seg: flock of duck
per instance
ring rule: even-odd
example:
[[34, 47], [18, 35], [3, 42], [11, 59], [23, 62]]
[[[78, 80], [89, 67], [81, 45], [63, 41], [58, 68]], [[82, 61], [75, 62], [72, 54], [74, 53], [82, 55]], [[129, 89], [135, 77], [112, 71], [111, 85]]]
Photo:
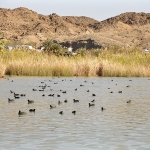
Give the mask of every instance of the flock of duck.
[[[8, 102], [10, 103], [15, 101], [15, 99], [18, 99], [22, 97], [26, 97], [26, 94], [21, 94], [13, 92], [15, 91], [10, 90], [10, 93], [13, 94], [14, 98], [13, 99], [9, 98], [8, 97]], [[49, 86], [43, 82], [40, 82], [45, 85], [40, 85], [40, 87], [39, 85], [40, 89], [33, 88], [32, 91], [43, 91], [47, 88], [52, 86]], [[94, 107], [95, 105], [95, 99], [91, 100], [88, 104], [88, 107]], [[18, 115], [20, 116], [25, 115], [28, 113], [20, 110], [19, 110]], [[61, 97], [61, 94], [56, 94], [52, 93], [54, 94], [49, 94], [48, 96], [55, 97], [53, 96], [60, 97]], [[59, 100], [58, 101], [58, 105], [60, 105], [64, 102], [65, 103], [69, 102], [68, 101], [66, 98], [63, 102]], [[57, 106], [54, 104], [50, 104], [49, 107], [51, 109], [55, 109]], [[28, 98], [27, 103], [32, 105], [34, 102], [34, 100], [29, 100]], [[80, 101], [81, 100], [75, 99], [73, 99], [73, 103], [79, 103]], [[34, 108], [30, 109], [29, 108], [29, 112], [34, 112], [35, 114], [36, 109]], [[65, 114], [63, 113], [65, 112], [61, 110], [59, 113], [61, 115]], [[76, 110], [72, 110], [72, 114], [76, 115], [74, 114], [76, 114]], [[61, 93], [67, 93], [67, 91], [60, 90]], [[97, 95], [94, 93], [90, 94], [93, 96], [91, 97], [95, 97]], [[103, 107], [102, 108], [101, 106], [101, 111], [103, 111], [107, 109]], [[131, 103], [131, 100], [129, 100], [125, 103]], [[76, 88], [73, 90], [77, 91], [78, 89]], [[122, 91], [118, 91], [118, 93], [122, 93]], [[85, 86], [82, 84], [80, 84], [80, 86]], [[46, 96], [45, 94], [42, 94], [42, 96]], [[54, 84], [57, 84], [57, 82], [54, 82]], [[125, 86], [128, 87], [130, 87], [130, 85]], [[90, 92], [90, 90], [85, 91], [88, 92]], [[113, 91], [110, 91], [110, 93], [113, 93]], [[94, 84], [94, 82], [90, 82], [93, 84]], [[50, 91], [53, 91], [51, 88]], [[50, 82], [53, 80], [49, 80]], [[61, 80], [64, 81], [66, 80]], [[86, 82], [88, 81], [83, 81]], [[70, 81], [72, 81], [71, 79]], [[112, 79], [111, 81], [113, 81]], [[132, 81], [131, 79], [130, 81]], [[109, 87], [108, 89], [110, 89]], [[12, 81], [13, 83], [13, 80]]]

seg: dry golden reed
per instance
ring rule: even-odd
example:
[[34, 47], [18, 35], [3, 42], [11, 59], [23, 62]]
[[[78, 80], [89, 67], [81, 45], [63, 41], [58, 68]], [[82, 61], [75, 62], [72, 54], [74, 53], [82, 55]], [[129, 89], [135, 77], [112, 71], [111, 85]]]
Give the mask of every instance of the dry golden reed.
[[84, 76], [88, 77], [92, 76], [113, 77], [150, 77], [150, 55], [141, 53], [141, 51], [135, 51], [119, 52], [112, 53], [112, 52], [107, 50], [103, 50], [97, 51], [98, 55], [92, 55], [92, 53], [88, 53], [83, 56], [79, 55], [80, 56], [71, 57], [48, 55], [44, 53], [41, 53], [34, 51], [25, 52], [20, 50], [16, 51], [5, 51], [2, 53], [0, 53], [0, 76], [4, 75], [31, 76]]

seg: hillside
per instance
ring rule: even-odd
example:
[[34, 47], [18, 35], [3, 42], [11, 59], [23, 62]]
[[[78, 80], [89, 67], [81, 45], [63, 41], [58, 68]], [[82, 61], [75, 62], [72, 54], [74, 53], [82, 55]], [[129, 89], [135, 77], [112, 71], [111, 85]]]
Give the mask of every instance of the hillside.
[[21, 7], [12, 10], [10, 9], [0, 8], [0, 32], [3, 36], [3, 37], [9, 41], [13, 41], [20, 42], [26, 44], [26, 43], [35, 42], [39, 46], [46, 40], [50, 39], [59, 41], [57, 42], [74, 41], [92, 39], [96, 43], [105, 47], [109, 44], [113, 44], [128, 47], [136, 46], [145, 48], [146, 47], [150, 47], [150, 42], [149, 44], [150, 36], [150, 13], [143, 13], [127, 12], [100, 22], [91, 18], [83, 16], [79, 17], [73, 16], [60, 16], [55, 13], [46, 16], [33, 11], [26, 8]]

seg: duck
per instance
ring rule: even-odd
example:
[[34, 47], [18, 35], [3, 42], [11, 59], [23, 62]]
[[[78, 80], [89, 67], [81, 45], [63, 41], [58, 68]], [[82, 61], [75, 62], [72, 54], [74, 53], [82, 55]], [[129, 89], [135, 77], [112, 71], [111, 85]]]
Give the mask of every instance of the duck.
[[19, 99], [21, 97], [17, 96], [14, 96], [15, 99]]
[[94, 104], [89, 103], [89, 107], [94, 106], [96, 105]]
[[28, 100], [28, 104], [34, 103], [34, 100]]
[[74, 90], [77, 91], [77, 88]]
[[72, 115], [73, 113], [75, 116], [76, 112], [77, 111], [72, 111]]
[[32, 91], [36, 91], [38, 90], [33, 88]]
[[47, 96], [53, 96], [53, 98], [55, 94], [50, 94]]
[[58, 101], [58, 105], [62, 104], [62, 102], [60, 101]]
[[36, 109], [29, 109], [29, 112], [35, 112]]
[[67, 103], [68, 102], [67, 99], [63, 102]]
[[86, 91], [89, 92], [89, 90]]
[[61, 111], [58, 113], [62, 115], [63, 113], [63, 111]]
[[14, 91], [10, 90], [10, 93], [14, 93]]
[[57, 97], [61, 97], [58, 93], [57, 96]]
[[57, 107], [53, 104], [51, 104], [50, 107], [50, 109], [55, 108]]
[[44, 91], [44, 89], [40, 89], [39, 91]]
[[19, 110], [18, 115], [26, 115], [26, 112], [23, 112]]
[[107, 108], [101, 107], [102, 112], [103, 110], [107, 110], [105, 109]]
[[74, 103], [79, 102], [79, 100], [73, 99]]
[[8, 102], [11, 103], [9, 102], [14, 102], [14, 99], [12, 99], [8, 98]]
[[90, 101], [93, 102], [95, 102], [95, 100]]
[[14, 97], [17, 98], [19, 98], [20, 94], [18, 94], [14, 93]]
[[118, 93], [122, 93], [122, 91], [118, 91]]
[[20, 94], [20, 96], [26, 96], [26, 94]]
[[92, 94], [92, 96], [96, 96], [96, 94]]
[[129, 100], [125, 103], [131, 103], [131, 100]]

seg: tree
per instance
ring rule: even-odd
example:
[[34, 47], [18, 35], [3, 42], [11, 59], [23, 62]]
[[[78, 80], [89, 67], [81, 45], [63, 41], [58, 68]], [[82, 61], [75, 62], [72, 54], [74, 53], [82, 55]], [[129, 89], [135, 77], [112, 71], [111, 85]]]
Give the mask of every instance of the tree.
[[43, 43], [44, 48], [44, 52], [45, 51], [49, 53], [51, 53], [51, 52], [55, 54], [59, 54], [62, 48], [60, 44], [56, 43], [55, 43], [52, 41], [47, 41]]

